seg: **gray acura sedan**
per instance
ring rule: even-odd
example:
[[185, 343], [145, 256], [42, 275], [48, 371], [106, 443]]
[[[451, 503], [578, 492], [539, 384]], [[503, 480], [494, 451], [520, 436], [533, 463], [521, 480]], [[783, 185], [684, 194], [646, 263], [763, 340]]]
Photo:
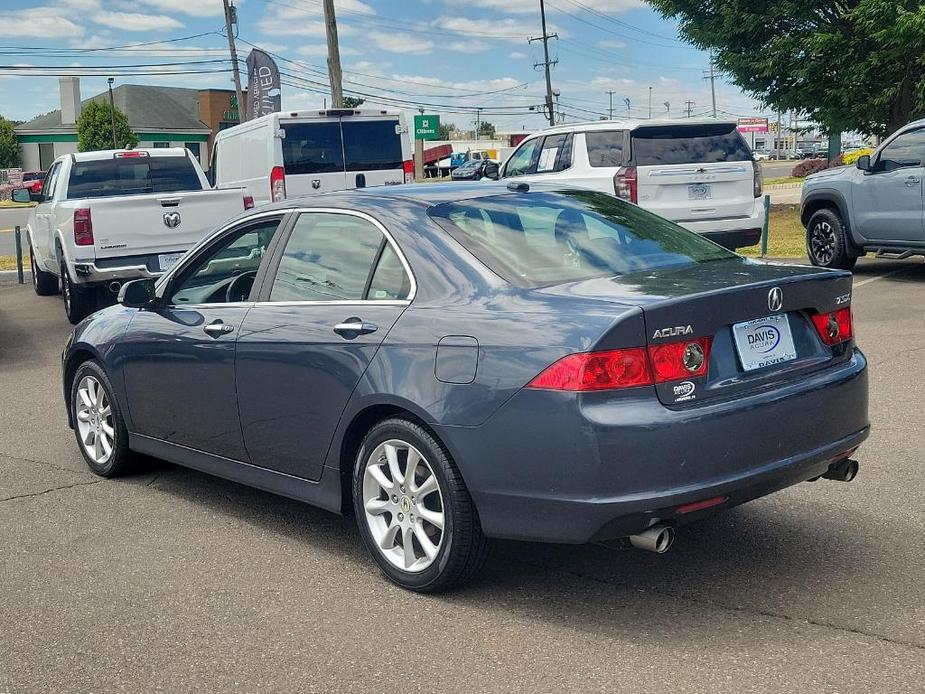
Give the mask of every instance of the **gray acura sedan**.
[[824, 477], [847, 482], [858, 470], [852, 455], [868, 434], [866, 360], [854, 344], [851, 314], [852, 277], [846, 272], [752, 262], [622, 200], [597, 192], [490, 183], [379, 188], [295, 199], [250, 211], [211, 234], [159, 280], [138, 280], [121, 287], [120, 304], [95, 313], [77, 326], [64, 352], [63, 384], [70, 423], [89, 468], [107, 478], [131, 471], [133, 452], [144, 453], [342, 513], [353, 513], [369, 552], [390, 580], [415, 591], [437, 591], [470, 578], [482, 564], [490, 536], [571, 544], [625, 538], [638, 548], [666, 551], [677, 526], [803, 481]]

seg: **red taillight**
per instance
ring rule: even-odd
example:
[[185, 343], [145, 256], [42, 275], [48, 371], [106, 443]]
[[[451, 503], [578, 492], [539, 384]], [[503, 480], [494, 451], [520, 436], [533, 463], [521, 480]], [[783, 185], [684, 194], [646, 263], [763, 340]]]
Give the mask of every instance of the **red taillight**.
[[272, 167], [270, 174], [271, 200], [274, 202], [284, 200], [286, 196], [285, 169], [281, 166]]
[[676, 380], [701, 377], [707, 373], [711, 343], [711, 338], [701, 338], [693, 340], [656, 345], [648, 347], [648, 355], [652, 365], [655, 382], [659, 383]]
[[243, 196], [244, 209], [247, 210], [254, 208], [255, 205], [253, 196], [246, 195], [248, 196]]
[[759, 163], [753, 160], [754, 181], [753, 186], [754, 197], [757, 198], [761, 197], [763, 192], [763, 175], [761, 167]]
[[414, 160], [405, 160], [403, 163], [404, 183], [410, 183], [414, 181]]
[[640, 347], [607, 351], [571, 354], [554, 363], [533, 379], [527, 386], [527, 388], [570, 391], [593, 391], [651, 385], [653, 381], [645, 349]]
[[811, 319], [824, 343], [830, 346], [850, 340], [853, 334], [851, 307], [846, 307], [830, 313], [821, 313], [811, 314]]
[[629, 167], [621, 167], [614, 177], [614, 190], [617, 197], [634, 203], [638, 203], [637, 170], [635, 166]]
[[91, 214], [90, 208], [79, 208], [74, 210], [74, 218], [73, 225], [74, 241], [77, 246], [87, 246], [94, 245], [94, 241]]

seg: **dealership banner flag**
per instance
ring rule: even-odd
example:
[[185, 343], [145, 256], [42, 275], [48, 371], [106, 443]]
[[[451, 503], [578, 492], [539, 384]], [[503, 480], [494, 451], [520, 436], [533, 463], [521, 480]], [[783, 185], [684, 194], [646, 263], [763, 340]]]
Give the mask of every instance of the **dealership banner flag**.
[[273, 58], [264, 51], [257, 49], [252, 49], [247, 59], [248, 79], [248, 89], [247, 104], [249, 120], [281, 110], [281, 91], [279, 70]]

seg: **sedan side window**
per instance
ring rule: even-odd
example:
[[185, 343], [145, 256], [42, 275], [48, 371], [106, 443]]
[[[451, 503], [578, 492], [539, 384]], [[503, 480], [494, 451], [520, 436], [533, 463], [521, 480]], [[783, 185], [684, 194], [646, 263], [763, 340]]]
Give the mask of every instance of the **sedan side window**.
[[520, 148], [513, 153], [505, 166], [504, 177], [524, 175], [535, 172], [541, 138], [536, 138], [522, 144]]
[[342, 301], [403, 299], [408, 297], [410, 284], [400, 261], [380, 230], [367, 220], [350, 214], [320, 213], [301, 213], [287, 242], [270, 293], [269, 300], [281, 302], [302, 301]]
[[918, 167], [922, 165], [923, 154], [925, 154], [925, 128], [900, 135], [886, 146], [880, 154], [877, 165], [877, 169], [883, 171], [891, 171], [899, 168]]
[[249, 224], [225, 237], [223, 241], [213, 246], [182, 271], [178, 278], [180, 282], [172, 287], [168, 303], [175, 305], [187, 305], [238, 302], [248, 300], [261, 262], [279, 226], [280, 218], [274, 218]]

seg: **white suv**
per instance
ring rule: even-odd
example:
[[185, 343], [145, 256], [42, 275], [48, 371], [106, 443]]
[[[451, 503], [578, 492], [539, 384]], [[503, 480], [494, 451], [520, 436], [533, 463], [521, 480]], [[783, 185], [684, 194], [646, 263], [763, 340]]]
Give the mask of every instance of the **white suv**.
[[765, 217], [762, 195], [761, 169], [733, 122], [688, 119], [672, 121], [601, 121], [558, 126], [533, 134], [522, 143], [501, 168], [501, 178], [523, 177], [524, 181], [560, 182], [614, 194], [705, 236], [730, 249], [753, 245], [759, 241]]

